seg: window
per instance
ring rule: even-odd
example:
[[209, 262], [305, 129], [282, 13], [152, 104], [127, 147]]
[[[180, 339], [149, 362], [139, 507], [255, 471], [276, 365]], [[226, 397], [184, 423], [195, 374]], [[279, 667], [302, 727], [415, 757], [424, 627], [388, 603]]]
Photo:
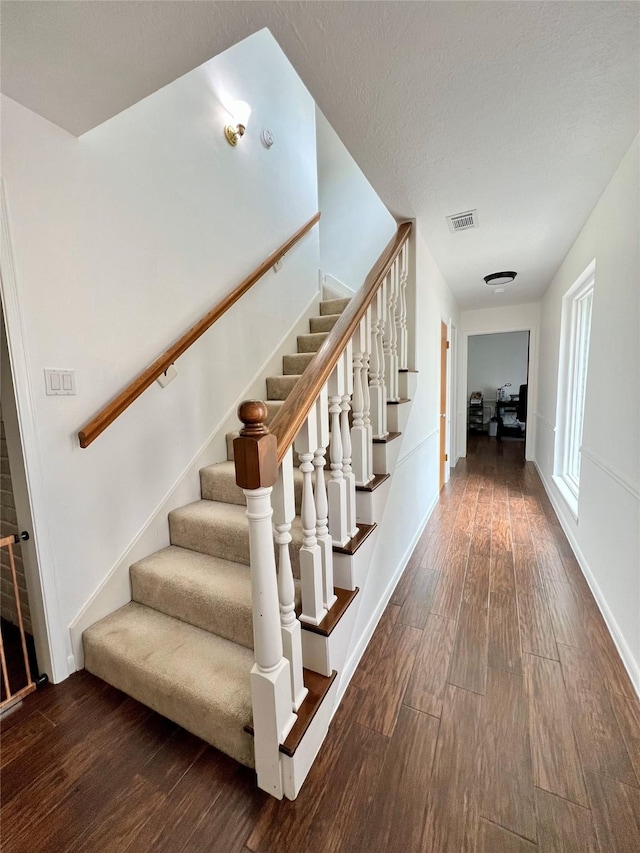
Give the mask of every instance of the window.
[[558, 391], [555, 480], [573, 513], [577, 518], [581, 456], [580, 451], [582, 439], [593, 297], [595, 282], [595, 259], [586, 269], [563, 298], [560, 355], [560, 371]]

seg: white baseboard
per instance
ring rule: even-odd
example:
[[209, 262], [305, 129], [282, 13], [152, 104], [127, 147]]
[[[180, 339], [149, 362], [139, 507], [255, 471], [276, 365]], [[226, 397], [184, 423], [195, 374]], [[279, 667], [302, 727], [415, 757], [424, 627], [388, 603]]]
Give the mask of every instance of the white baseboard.
[[628, 645], [584, 555], [565, 516], [565, 510], [535, 459], [534, 464], [551, 503], [578, 562], [605, 622], [636, 692], [640, 699], [640, 667], [636, 661]]

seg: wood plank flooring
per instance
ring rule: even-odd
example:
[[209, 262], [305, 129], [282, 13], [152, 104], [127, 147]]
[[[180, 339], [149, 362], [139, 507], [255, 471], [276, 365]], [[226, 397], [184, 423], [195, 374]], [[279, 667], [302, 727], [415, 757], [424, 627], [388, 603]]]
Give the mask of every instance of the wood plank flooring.
[[600, 614], [532, 466], [521, 461], [522, 444], [470, 439], [468, 457], [459, 463], [412, 556], [331, 725], [329, 735], [296, 802], [277, 802], [256, 789], [253, 773], [84, 671], [38, 692], [2, 724], [2, 850], [6, 853], [28, 850], [85, 853], [201, 853], [601, 853], [640, 852], [640, 705]]

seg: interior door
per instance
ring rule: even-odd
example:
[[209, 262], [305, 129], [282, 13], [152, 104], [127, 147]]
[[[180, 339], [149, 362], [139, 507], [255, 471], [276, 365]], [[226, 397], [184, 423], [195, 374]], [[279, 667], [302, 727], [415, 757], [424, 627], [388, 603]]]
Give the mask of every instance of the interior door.
[[447, 352], [449, 345], [447, 338], [448, 332], [447, 325], [441, 321], [441, 373], [440, 396], [440, 470], [439, 485], [440, 491], [443, 487], [445, 482], [445, 476], [447, 456], [446, 453], [447, 395]]

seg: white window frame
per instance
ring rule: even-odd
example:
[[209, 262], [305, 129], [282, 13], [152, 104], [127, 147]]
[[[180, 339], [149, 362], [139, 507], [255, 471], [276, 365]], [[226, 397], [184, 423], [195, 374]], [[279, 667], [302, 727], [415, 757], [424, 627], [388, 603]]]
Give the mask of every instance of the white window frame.
[[581, 447], [584, 418], [593, 299], [595, 284], [595, 260], [593, 260], [563, 297], [561, 327], [560, 357], [557, 408], [557, 418], [555, 450], [554, 481], [577, 521], [580, 480]]

